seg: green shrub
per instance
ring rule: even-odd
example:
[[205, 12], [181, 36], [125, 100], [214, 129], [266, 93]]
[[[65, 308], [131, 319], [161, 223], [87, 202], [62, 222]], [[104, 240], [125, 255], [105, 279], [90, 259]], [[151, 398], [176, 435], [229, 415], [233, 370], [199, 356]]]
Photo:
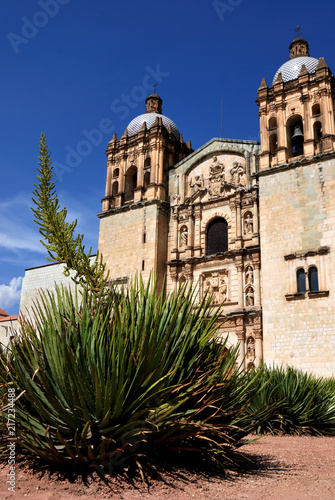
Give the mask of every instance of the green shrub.
[[273, 407], [269, 417], [254, 422], [258, 433], [287, 434], [322, 434], [335, 435], [335, 386], [334, 379], [326, 379], [309, 374], [293, 367], [274, 367], [270, 368], [260, 367], [261, 374], [257, 384], [263, 384], [263, 389], [256, 392], [248, 411], [255, 415], [264, 406]]
[[7, 387], [11, 383], [20, 395], [16, 403], [17, 433], [18, 443], [31, 453], [50, 462], [80, 464], [95, 464], [106, 461], [121, 467], [131, 459], [137, 463], [162, 449], [194, 451], [213, 460], [222, 459], [235, 447], [238, 438], [250, 431], [253, 425], [251, 415], [246, 410], [257, 375], [249, 379], [237, 369], [237, 350], [227, 351], [225, 343], [214, 342], [218, 313], [213, 310], [211, 299], [206, 295], [198, 306], [195, 290], [185, 286], [166, 298], [157, 296], [157, 287], [136, 282], [118, 292], [113, 289], [101, 292], [99, 297], [84, 290], [79, 300], [65, 289], [57, 288], [55, 295], [43, 293], [31, 319], [22, 320], [22, 337], [20, 341], [10, 343], [10, 356], [1, 355], [0, 384]]

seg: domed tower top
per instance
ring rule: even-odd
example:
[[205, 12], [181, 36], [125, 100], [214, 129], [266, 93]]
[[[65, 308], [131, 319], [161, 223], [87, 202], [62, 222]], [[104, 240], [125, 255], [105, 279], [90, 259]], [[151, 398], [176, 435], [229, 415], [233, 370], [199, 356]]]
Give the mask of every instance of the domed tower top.
[[162, 114], [162, 102], [163, 102], [159, 95], [154, 93], [147, 97], [146, 101], [146, 113], [153, 113]]
[[319, 62], [319, 60], [315, 58], [310, 56], [309, 51], [309, 46], [308, 42], [304, 39], [300, 37], [296, 37], [291, 43], [289, 47], [290, 53], [290, 58], [288, 61], [281, 65], [274, 76], [272, 84], [276, 82], [280, 72], [281, 73], [281, 77], [284, 82], [296, 79], [302, 69], [303, 64], [308, 72], [309, 73], [313, 73], [315, 72]]
[[264, 78], [259, 89], [257, 102], [259, 106], [261, 139], [260, 170], [291, 162], [298, 158], [311, 158], [316, 155], [335, 150], [335, 136], [334, 107], [333, 97], [335, 89], [335, 80], [323, 57], [317, 59], [309, 55], [309, 46], [306, 40], [298, 36], [289, 44], [290, 59], [280, 66], [275, 75], [272, 83], [272, 87], [268, 87]]
[[309, 46], [308, 42], [304, 39], [300, 37], [296, 37], [292, 42], [289, 47], [290, 53], [290, 59], [292, 59], [298, 57], [308, 57], [310, 56], [309, 51]]

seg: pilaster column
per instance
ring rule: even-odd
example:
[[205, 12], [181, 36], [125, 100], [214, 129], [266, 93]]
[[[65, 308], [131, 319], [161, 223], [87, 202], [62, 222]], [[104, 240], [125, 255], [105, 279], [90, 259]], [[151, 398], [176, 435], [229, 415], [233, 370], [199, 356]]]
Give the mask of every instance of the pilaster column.
[[258, 367], [260, 363], [260, 362], [263, 358], [263, 349], [262, 332], [260, 331], [256, 331], [255, 334], [255, 366]]
[[285, 128], [283, 109], [284, 106], [282, 102], [277, 104], [277, 142], [278, 148], [286, 148], [287, 146]]
[[201, 216], [200, 207], [194, 214], [195, 222], [195, 226], [194, 245], [195, 255], [197, 256], [201, 256]]
[[258, 209], [257, 198], [254, 199], [253, 208], [253, 232], [252, 239], [254, 244], [257, 245], [259, 244], [259, 218]]
[[260, 129], [261, 147], [261, 151], [262, 153], [266, 151], [267, 152], [269, 148], [268, 142], [267, 123], [267, 117], [266, 108], [264, 107], [263, 109], [259, 111], [260, 121]]
[[158, 184], [164, 184], [164, 150], [162, 146], [159, 147], [161, 148], [157, 151], [158, 161]]
[[239, 347], [238, 362], [239, 368], [243, 370], [245, 369], [245, 336], [244, 332], [238, 331], [240, 332], [236, 332], [236, 333], [238, 340]]
[[242, 234], [241, 207], [241, 201], [239, 193], [236, 197], [236, 245], [235, 243], [236, 248], [241, 248], [242, 246]]
[[244, 307], [243, 294], [243, 263], [241, 262], [237, 262], [239, 263], [236, 263], [237, 274], [238, 284], [238, 305], [241, 309], [242, 308]]
[[258, 215], [258, 211], [257, 198], [254, 199], [253, 208], [253, 233], [256, 235], [260, 234], [259, 233], [259, 228]]
[[108, 165], [107, 172], [106, 187], [105, 192], [105, 196], [111, 196], [112, 194], [112, 167], [111, 162], [108, 162], [107, 165]]
[[322, 115], [324, 118], [322, 123], [323, 131], [322, 129], [322, 134], [323, 136], [327, 135], [331, 133], [330, 120], [330, 112], [328, 104], [328, 100], [327, 91], [326, 89], [322, 89], [321, 92], [321, 111]]
[[172, 217], [173, 219], [173, 247], [172, 252], [177, 252], [178, 250], [178, 213], [177, 209], [174, 209], [174, 212]]
[[192, 256], [194, 244], [194, 223], [193, 210], [193, 206], [191, 206], [188, 211], [188, 235], [187, 252], [187, 256], [190, 257]]
[[311, 126], [311, 119], [309, 110], [310, 106], [308, 104], [308, 95], [305, 95], [301, 96], [301, 101], [303, 105], [303, 111], [305, 119], [304, 120], [304, 127], [305, 125], [304, 134], [304, 142], [307, 140], [312, 140], [314, 139], [313, 134], [313, 130]]
[[144, 151], [143, 146], [141, 146], [139, 151], [138, 162], [138, 175], [137, 180], [138, 178], [138, 183], [137, 183], [139, 187], [144, 187]]
[[255, 306], [259, 306], [261, 305], [260, 298], [260, 266], [259, 262], [255, 262], [254, 264], [253, 262], [254, 272], [254, 293], [255, 291], [254, 300], [254, 304]]
[[126, 168], [127, 164], [126, 162], [126, 158], [122, 158], [121, 163], [120, 161], [119, 179], [120, 183], [119, 187], [119, 191], [120, 193], [124, 193], [125, 191], [125, 182]]
[[150, 182], [151, 184], [155, 184], [157, 183], [158, 175], [158, 152], [156, 146], [153, 146], [151, 149], [151, 172], [150, 170], [151, 177]]
[[246, 169], [246, 182], [248, 185], [251, 184], [251, 165], [250, 156], [249, 152], [246, 151], [245, 153]]
[[189, 210], [188, 215], [188, 225], [190, 238], [189, 239], [189, 246], [194, 247], [194, 221], [193, 212], [193, 208], [192, 206]]
[[178, 287], [178, 276], [176, 267], [170, 267], [170, 276], [173, 284], [173, 288], [175, 292], [177, 291]]

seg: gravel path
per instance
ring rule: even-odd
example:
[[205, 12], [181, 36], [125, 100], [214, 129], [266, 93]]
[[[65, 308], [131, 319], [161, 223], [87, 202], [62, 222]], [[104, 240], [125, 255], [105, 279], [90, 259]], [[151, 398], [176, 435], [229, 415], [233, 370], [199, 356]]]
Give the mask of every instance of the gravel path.
[[149, 491], [145, 488], [132, 489], [128, 486], [121, 487], [116, 485], [109, 488], [101, 481], [89, 479], [87, 486], [80, 478], [72, 482], [45, 473], [33, 473], [27, 466], [18, 468], [16, 474], [16, 493], [7, 491], [6, 476], [9, 467], [3, 464], [0, 468], [0, 499], [27, 500], [77, 500], [85, 498], [91, 499], [150, 500], [212, 500], [220, 499], [277, 500], [303, 500], [307, 499], [328, 500], [335, 500], [335, 437], [292, 437], [288, 436], [280, 437], [267, 436], [253, 443], [243, 446], [243, 451], [259, 465], [246, 473], [232, 475], [228, 478], [208, 477], [200, 477], [192, 473], [183, 474], [178, 479], [164, 476], [165, 482], [154, 481]]

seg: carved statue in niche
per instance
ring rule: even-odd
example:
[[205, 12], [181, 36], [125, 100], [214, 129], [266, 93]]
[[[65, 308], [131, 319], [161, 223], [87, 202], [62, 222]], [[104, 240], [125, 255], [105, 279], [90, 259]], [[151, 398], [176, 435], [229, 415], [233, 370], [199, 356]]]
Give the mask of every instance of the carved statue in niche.
[[211, 197], [219, 197], [223, 191], [225, 180], [225, 168], [223, 164], [217, 162], [217, 157], [213, 157], [213, 162], [210, 167], [209, 176], [209, 181], [208, 192]]
[[203, 187], [203, 178], [202, 174], [200, 175], [196, 175], [193, 182], [192, 178], [191, 177], [189, 183], [191, 190], [191, 192], [192, 194], [202, 187]]
[[212, 296], [213, 294], [213, 299], [215, 304], [219, 304], [227, 299], [227, 283], [225, 278], [223, 273], [214, 272], [205, 278], [203, 291], [205, 292], [208, 291]]
[[247, 357], [250, 358], [255, 358], [255, 339], [251, 336], [249, 336], [247, 340]]
[[253, 306], [254, 304], [254, 291], [252, 287], [250, 285], [246, 290], [246, 306]]
[[187, 246], [188, 240], [188, 230], [186, 226], [183, 226], [180, 231], [180, 244], [181, 248], [183, 248]]
[[254, 280], [253, 268], [250, 266], [248, 266], [245, 272], [245, 280], [246, 284], [253, 284]]
[[243, 166], [237, 162], [234, 162], [232, 167], [230, 171], [231, 181], [232, 183], [240, 185], [244, 185], [246, 184], [245, 175], [245, 170]]
[[244, 219], [244, 230], [245, 234], [252, 234], [253, 232], [253, 218], [250, 212], [247, 212]]
[[227, 285], [225, 279], [220, 279], [219, 294], [219, 302], [222, 302], [226, 300], [227, 296]]

